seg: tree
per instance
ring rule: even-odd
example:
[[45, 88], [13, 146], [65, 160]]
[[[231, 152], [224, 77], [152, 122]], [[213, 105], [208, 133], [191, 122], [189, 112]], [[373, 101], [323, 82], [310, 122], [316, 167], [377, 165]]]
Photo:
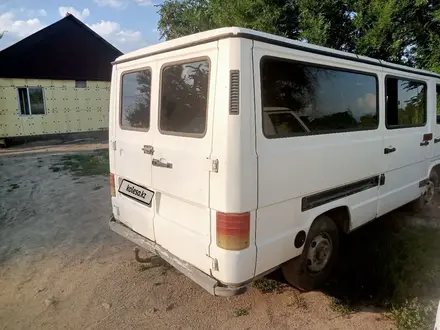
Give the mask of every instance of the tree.
[[440, 73], [440, 2], [436, 0], [255, 0], [166, 0], [159, 8], [160, 19], [158, 27], [162, 37], [166, 40], [201, 31], [226, 26], [237, 26], [250, 28], [305, 41], [312, 43], [406, 65], [433, 70]]
[[355, 38], [357, 39], [355, 50], [358, 54], [365, 55], [388, 61], [407, 65], [436, 70], [440, 59], [440, 48], [438, 44], [440, 33], [440, 13], [438, 1], [432, 0], [352, 0], [352, 9], [355, 14], [353, 21], [356, 28]]
[[168, 40], [194, 33], [216, 28], [228, 26], [238, 26], [286, 36], [286, 37], [295, 38], [299, 35], [298, 22], [298, 16], [296, 0], [238, 0], [234, 1], [230, 0], [167, 0], [159, 6], [160, 19], [158, 25], [158, 29], [162, 38]]
[[300, 22], [299, 24], [301, 32], [300, 37], [311, 43], [346, 51], [353, 51], [355, 47], [355, 42], [354, 37], [355, 27], [353, 23], [353, 14], [347, 2], [343, 0], [298, 0], [298, 10], [300, 14]]
[[166, 0], [163, 4], [159, 5], [159, 9], [160, 19], [158, 23], [158, 28], [161, 38], [168, 40], [187, 35], [211, 29], [216, 27], [210, 16], [211, 10], [209, 7], [210, 1], [206, 0], [185, 0], [181, 1], [177, 0]]

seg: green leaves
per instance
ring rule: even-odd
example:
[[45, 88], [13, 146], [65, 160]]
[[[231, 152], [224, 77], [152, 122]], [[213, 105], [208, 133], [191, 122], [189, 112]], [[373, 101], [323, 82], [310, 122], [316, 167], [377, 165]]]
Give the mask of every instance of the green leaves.
[[298, 25], [297, 20], [297, 8], [293, 1], [269, 0], [240, 0], [234, 1], [230, 0], [226, 1], [222, 0], [167, 0], [161, 5], [159, 11], [160, 17], [158, 28], [161, 34], [161, 38], [168, 40], [194, 33], [221, 27], [230, 26], [236, 26], [293, 37], [298, 35], [297, 29]]
[[159, 8], [160, 19], [158, 26], [162, 38], [167, 40], [202, 31], [227, 26], [237, 26], [253, 29], [302, 40], [312, 43], [393, 62], [440, 72], [440, 4], [435, 0], [233, 0], [166, 0]]
[[186, 0], [182, 1], [174, 0], [167, 0], [161, 5], [159, 10], [160, 18], [158, 25], [158, 29], [160, 33], [161, 38], [168, 40], [199, 32], [213, 28], [213, 23], [210, 17], [209, 2], [206, 0]]

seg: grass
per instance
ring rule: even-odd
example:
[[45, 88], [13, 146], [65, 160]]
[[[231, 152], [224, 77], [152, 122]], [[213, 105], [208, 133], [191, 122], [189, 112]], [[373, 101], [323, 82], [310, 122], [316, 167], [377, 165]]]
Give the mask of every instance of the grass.
[[348, 314], [359, 305], [364, 304], [371, 305], [389, 310], [398, 328], [402, 330], [411, 329], [417, 330], [433, 328], [435, 314], [440, 292], [440, 230], [424, 228], [409, 228], [398, 225], [390, 217], [382, 218], [347, 236], [341, 245], [341, 254], [340, 261], [333, 276], [324, 290], [331, 298], [330, 307], [342, 314]]
[[434, 302], [426, 302], [422, 303], [416, 298], [411, 300], [407, 300], [403, 303], [398, 306], [393, 308], [391, 313], [396, 322], [398, 329], [411, 330], [419, 330], [432, 329], [434, 324], [434, 320], [437, 308], [437, 304]]
[[300, 309], [307, 310], [308, 308], [307, 304], [304, 298], [298, 293], [294, 293], [292, 301], [286, 306], [291, 307], [295, 307], [298, 309]]
[[69, 172], [76, 177], [80, 177], [102, 175], [109, 175], [109, 159], [108, 150], [99, 150], [92, 153], [68, 155], [62, 156], [59, 163], [51, 166], [50, 169], [54, 172], [58, 172], [61, 170]]
[[282, 283], [276, 280], [264, 277], [254, 282], [253, 285], [256, 289], [263, 293], [278, 293], [282, 291], [283, 285]]
[[247, 308], [238, 308], [233, 311], [233, 315], [236, 317], [244, 316], [249, 315], [249, 309]]
[[345, 303], [337, 298], [333, 297], [331, 297], [330, 305], [329, 305], [332, 310], [342, 315], [342, 316], [346, 316], [350, 314], [355, 312], [356, 310], [353, 306]]

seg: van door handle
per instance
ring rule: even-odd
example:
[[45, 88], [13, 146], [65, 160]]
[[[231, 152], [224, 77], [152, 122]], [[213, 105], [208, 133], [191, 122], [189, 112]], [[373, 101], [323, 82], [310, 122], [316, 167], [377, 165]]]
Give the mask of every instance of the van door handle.
[[435, 138], [434, 141], [434, 143], [439, 143], [440, 142], [440, 138]]
[[429, 141], [424, 141], [420, 143], [420, 146], [425, 146], [429, 145]]
[[384, 149], [384, 154], [388, 154], [396, 151], [396, 148], [394, 147], [389, 147]]
[[164, 162], [158, 159], [153, 159], [152, 161], [152, 165], [158, 167], [167, 168], [172, 169], [173, 167], [172, 163], [166, 162]]

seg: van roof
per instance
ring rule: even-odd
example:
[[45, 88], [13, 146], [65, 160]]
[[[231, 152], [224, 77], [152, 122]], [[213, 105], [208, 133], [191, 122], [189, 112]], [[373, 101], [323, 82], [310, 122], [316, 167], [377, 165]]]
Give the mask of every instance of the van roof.
[[429, 71], [417, 69], [401, 65], [391, 63], [368, 57], [311, 44], [254, 30], [236, 27], [226, 27], [198, 33], [167, 41], [143, 48], [123, 55], [117, 58], [113, 64], [116, 64], [171, 51], [209, 42], [227, 38], [238, 37], [264, 42], [281, 46], [332, 57], [340, 58], [357, 62], [394, 69], [417, 74], [434, 77], [440, 79], [440, 75]]

